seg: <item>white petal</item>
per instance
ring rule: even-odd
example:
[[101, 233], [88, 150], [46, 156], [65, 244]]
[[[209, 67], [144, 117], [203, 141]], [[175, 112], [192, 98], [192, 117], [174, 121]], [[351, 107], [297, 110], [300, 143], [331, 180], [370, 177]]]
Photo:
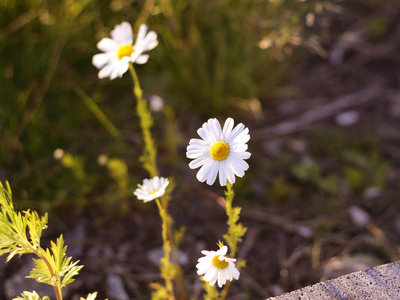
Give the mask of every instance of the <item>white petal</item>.
[[251, 157], [251, 153], [247, 152], [235, 152], [234, 155], [235, 158], [240, 159], [247, 159]]
[[98, 69], [100, 69], [109, 62], [110, 62], [111, 58], [109, 53], [101, 53], [93, 56], [92, 60], [92, 64]]
[[122, 76], [128, 69], [129, 68], [129, 64], [122, 60], [116, 60], [114, 63], [115, 65], [111, 74], [110, 73], [110, 78], [111, 80], [114, 79], [118, 77], [122, 77]]
[[218, 120], [214, 118], [210, 120], [210, 128], [212, 131], [216, 139], [214, 142], [218, 141], [222, 139], [222, 131], [221, 126]]
[[148, 29], [147, 25], [143, 24], [141, 24], [139, 28], [137, 36], [135, 45], [142, 42], [144, 39], [146, 35], [147, 29]]
[[214, 280], [210, 281], [209, 282], [210, 287], [211, 286], [215, 285], [215, 284], [217, 280], [217, 276]]
[[97, 48], [102, 51], [105, 52], [114, 52], [118, 50], [118, 44], [113, 39], [107, 38], [103, 38], [102, 40], [97, 43]]
[[222, 271], [224, 271], [226, 280], [232, 281], [233, 277], [232, 273], [229, 268], [229, 266]]
[[209, 146], [209, 144], [205, 141], [201, 139], [192, 138], [189, 142], [189, 146], [191, 146], [201, 148], [208, 148]]
[[197, 131], [200, 137], [208, 143], [213, 144], [218, 141], [221, 140], [221, 128], [217, 119], [214, 118], [210, 119], [205, 123], [204, 123], [202, 127]]
[[148, 51], [154, 49], [158, 44], [157, 38], [157, 34], [154, 31], [150, 31], [142, 42], [140, 46], [142, 47], [143, 51]]
[[157, 190], [159, 188], [160, 184], [160, 178], [157, 176], [156, 176], [152, 179], [151, 184], [152, 182], [151, 186], [153, 190]]
[[217, 162], [213, 162], [212, 166], [211, 166], [207, 181], [208, 186], [209, 185], [211, 185], [215, 182], [218, 172], [218, 164]]
[[229, 248], [225, 245], [221, 247], [217, 252], [219, 255], [225, 256], [227, 253], [228, 249]]
[[232, 184], [235, 183], [235, 176], [232, 168], [230, 163], [226, 160], [224, 161], [223, 162], [225, 171], [228, 182]]
[[220, 288], [226, 283], [226, 279], [224, 270], [220, 270], [218, 273], [218, 285]]
[[188, 145], [186, 155], [189, 158], [197, 158], [204, 155], [209, 157], [209, 146], [202, 146], [200, 147], [192, 145]]
[[211, 285], [211, 282], [216, 280], [218, 276], [218, 269], [214, 267], [210, 269], [204, 276], [204, 280], [210, 282]]
[[208, 152], [205, 151], [200, 149], [194, 149], [196, 150], [191, 150], [187, 152], [186, 151], [186, 156], [191, 159], [194, 159], [202, 157], [206, 158], [210, 157], [208, 153]]
[[237, 135], [234, 139], [235, 142], [242, 143], [247, 143], [249, 140], [250, 139], [249, 130], [250, 129], [246, 128], [244, 130]]
[[164, 191], [166, 189], [169, 184], [169, 180], [165, 178], [161, 178], [164, 179], [162, 181], [162, 185], [161, 187]]
[[230, 148], [231, 152], [246, 152], [248, 149], [248, 145], [243, 143], [240, 143], [232, 142], [228, 145], [230, 145]]
[[197, 270], [198, 268], [197, 274], [200, 275], [206, 274], [211, 268], [213, 268], [212, 264], [208, 263], [204, 263], [202, 264], [200, 263], [196, 265]]
[[207, 157], [203, 156], [198, 158], [197, 158], [189, 163], [189, 168], [191, 169], [195, 169], [200, 167], [205, 164], [208, 160]]
[[230, 133], [232, 130], [234, 124], [234, 120], [232, 118], [228, 118], [228, 120], [227, 118], [224, 124], [223, 131], [224, 137], [227, 137]]
[[148, 59], [149, 59], [149, 55], [145, 54], [139, 56], [134, 60], [132, 61], [138, 64], [143, 64], [147, 63]]
[[231, 168], [235, 175], [242, 178], [245, 172], [249, 167], [249, 166], [244, 160], [238, 159], [232, 159], [234, 158], [228, 160], [228, 162]]
[[228, 267], [233, 276], [234, 279], [238, 280], [240, 275], [240, 274], [239, 270], [235, 267], [233, 263], [228, 266], [230, 267]]
[[[237, 125], [228, 136], [226, 142], [229, 143], [230, 143], [235, 140], [235, 139], [245, 128], [245, 126], [241, 123]], [[247, 130], [248, 132], [248, 129]]]
[[112, 71], [113, 71], [114, 65], [115, 64], [109, 63], [106, 65], [99, 71], [98, 76], [100, 78], [104, 78], [109, 77]]
[[216, 142], [217, 141], [216, 136], [217, 135], [210, 130], [209, 129], [209, 125], [208, 123], [204, 123], [202, 127], [197, 130], [198, 135], [205, 141], [210, 144], [212, 144]]
[[225, 186], [227, 182], [227, 179], [226, 170], [225, 170], [223, 162], [220, 162], [219, 165], [219, 173], [218, 171], [219, 181], [221, 186]]
[[203, 166], [201, 167], [196, 176], [196, 177], [200, 182], [204, 182], [208, 177], [209, 176], [210, 168], [212, 164], [212, 160], [205, 160], [205, 162]]
[[133, 34], [131, 25], [127, 22], [123, 22], [120, 24], [115, 26], [114, 30], [111, 31], [111, 37], [119, 44], [117, 45], [122, 45], [127, 44], [132, 45], [133, 41]]

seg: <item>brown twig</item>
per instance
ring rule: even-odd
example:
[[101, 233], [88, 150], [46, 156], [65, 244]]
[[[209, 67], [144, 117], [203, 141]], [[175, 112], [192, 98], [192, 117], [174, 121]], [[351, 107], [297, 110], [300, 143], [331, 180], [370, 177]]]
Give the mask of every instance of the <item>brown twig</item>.
[[300, 131], [312, 124], [327, 118], [347, 108], [363, 104], [376, 99], [382, 92], [381, 88], [373, 85], [360, 91], [342, 96], [337, 99], [319, 107], [310, 110], [304, 113], [294, 120], [288, 121], [269, 127], [261, 129], [252, 130], [252, 140], [258, 140], [285, 135]]

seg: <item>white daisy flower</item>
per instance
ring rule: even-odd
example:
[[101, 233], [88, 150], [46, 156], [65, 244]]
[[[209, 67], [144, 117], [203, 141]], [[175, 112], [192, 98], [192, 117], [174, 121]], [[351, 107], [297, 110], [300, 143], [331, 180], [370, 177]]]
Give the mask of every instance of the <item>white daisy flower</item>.
[[133, 33], [131, 25], [127, 21], [115, 26], [111, 33], [111, 38], [103, 38], [97, 45], [98, 49], [104, 52], [93, 56], [92, 62], [94, 66], [100, 70], [98, 74], [99, 78], [104, 78], [109, 77], [111, 80], [121, 76], [129, 69], [129, 63], [134, 63], [143, 64], [148, 61], [149, 55], [142, 53], [156, 47], [158, 43], [157, 38], [157, 34], [153, 31], [147, 32], [147, 26], [143, 24], [140, 26], [135, 44], [133, 46]]
[[140, 200], [143, 200], [144, 202], [148, 202], [164, 195], [166, 187], [168, 186], [169, 182], [167, 178], [159, 177], [157, 176], [151, 179], [144, 179], [142, 185], [138, 184], [138, 188], [134, 191], [134, 195]]
[[204, 275], [203, 279], [208, 282], [212, 287], [217, 281], [220, 288], [225, 284], [227, 280], [231, 281], [239, 278], [240, 274], [239, 270], [235, 266], [236, 259], [232, 258], [229, 258], [225, 256], [228, 250], [227, 246], [223, 246], [217, 251], [211, 251], [203, 250], [202, 252], [205, 256], [198, 259], [198, 263], [196, 266], [198, 275]]
[[194, 160], [189, 163], [189, 167], [193, 169], [201, 167], [196, 176], [199, 181], [203, 182], [207, 180], [207, 184], [212, 185], [215, 181], [218, 174], [219, 180], [221, 186], [225, 186], [228, 180], [231, 184], [235, 183], [235, 175], [239, 177], [243, 177], [245, 172], [249, 166], [244, 160], [249, 158], [252, 155], [246, 151], [249, 147], [246, 143], [250, 140], [249, 130], [241, 122], [233, 129], [234, 121], [231, 117], [226, 120], [222, 129], [216, 118], [207, 120], [197, 132], [202, 139], [191, 139], [186, 152], [187, 157]]

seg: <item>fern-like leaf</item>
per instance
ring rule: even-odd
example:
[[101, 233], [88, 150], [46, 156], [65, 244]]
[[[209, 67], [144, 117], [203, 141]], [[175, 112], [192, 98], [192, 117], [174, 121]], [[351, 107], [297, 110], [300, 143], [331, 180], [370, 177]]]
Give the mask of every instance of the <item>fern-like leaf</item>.
[[13, 300], [49, 300], [51, 299], [47, 296], [45, 296], [42, 298], [38, 295], [36, 291], [30, 292], [24, 291], [21, 295], [21, 297], [14, 298]]
[[46, 250], [41, 253], [40, 259], [34, 259], [35, 263], [35, 268], [31, 272], [28, 278], [32, 278], [37, 280], [38, 282], [45, 283], [50, 285], [54, 285], [55, 279], [61, 288], [74, 281], [74, 276], [78, 275], [83, 266], [79, 266], [78, 263], [80, 261], [72, 262], [71, 261], [72, 258], [66, 256], [66, 251], [67, 247], [64, 244], [63, 236], [62, 235], [57, 239], [56, 243], [51, 242], [51, 248]]

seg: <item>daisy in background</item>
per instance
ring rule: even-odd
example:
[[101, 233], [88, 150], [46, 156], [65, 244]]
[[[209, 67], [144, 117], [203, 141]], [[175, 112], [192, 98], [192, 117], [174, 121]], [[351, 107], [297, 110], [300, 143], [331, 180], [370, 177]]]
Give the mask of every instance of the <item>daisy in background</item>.
[[104, 52], [93, 56], [92, 62], [94, 66], [100, 70], [98, 74], [99, 78], [104, 78], [109, 77], [111, 80], [121, 76], [129, 69], [129, 63], [145, 64], [148, 61], [149, 55], [141, 53], [151, 50], [156, 47], [158, 43], [157, 38], [157, 34], [153, 31], [147, 32], [147, 25], [142, 24], [139, 29], [135, 44], [133, 46], [133, 33], [131, 25], [127, 21], [115, 26], [111, 33], [111, 38], [103, 38], [97, 45], [98, 49]]
[[201, 167], [196, 176], [200, 182], [207, 181], [207, 184], [212, 185], [215, 181], [218, 174], [220, 186], [226, 185], [227, 181], [232, 184], [235, 183], [235, 175], [239, 177], [243, 177], [245, 172], [249, 166], [244, 160], [249, 158], [252, 155], [246, 151], [249, 147], [246, 143], [250, 140], [249, 130], [241, 123], [234, 128], [234, 121], [231, 117], [226, 120], [222, 129], [216, 118], [207, 120], [197, 132], [202, 139], [191, 139], [186, 152], [187, 157], [194, 160], [189, 163], [189, 168], [194, 169]]
[[140, 200], [143, 200], [144, 202], [148, 202], [157, 198], [159, 198], [165, 194], [165, 190], [169, 183], [168, 179], [166, 178], [155, 176], [157, 177], [155, 177], [151, 179], [144, 179], [142, 185], [138, 184], [138, 188], [134, 191], [134, 195]]
[[227, 280], [231, 281], [234, 279], [238, 280], [240, 273], [235, 266], [236, 259], [225, 257], [228, 250], [227, 246], [223, 246], [217, 251], [211, 251], [203, 250], [202, 252], [205, 256], [198, 259], [198, 263], [196, 266], [198, 275], [204, 275], [203, 279], [208, 282], [212, 287], [217, 281], [220, 288], [225, 284]]

